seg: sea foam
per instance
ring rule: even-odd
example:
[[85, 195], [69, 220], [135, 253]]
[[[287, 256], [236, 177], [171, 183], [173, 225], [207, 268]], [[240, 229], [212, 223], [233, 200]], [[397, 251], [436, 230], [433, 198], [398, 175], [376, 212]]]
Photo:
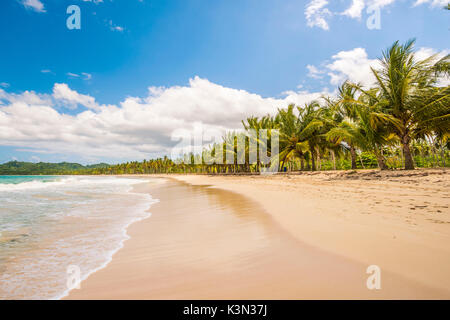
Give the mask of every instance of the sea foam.
[[40, 181], [36, 180], [19, 183], [0, 184], [0, 299], [58, 299], [68, 295], [67, 280], [68, 276], [67, 267], [71, 265], [77, 265], [81, 271], [81, 280], [85, 279], [94, 272], [106, 266], [128, 237], [126, 230], [131, 223], [151, 216], [148, 210], [152, 204], [158, 201], [147, 194], [133, 192], [133, 185], [139, 183], [154, 183], [152, 179], [104, 177], [66, 176]]

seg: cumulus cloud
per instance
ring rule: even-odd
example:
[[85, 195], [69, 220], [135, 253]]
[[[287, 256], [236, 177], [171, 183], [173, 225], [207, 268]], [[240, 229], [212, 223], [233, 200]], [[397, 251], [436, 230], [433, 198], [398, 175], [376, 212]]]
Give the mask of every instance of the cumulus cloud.
[[327, 22], [326, 18], [331, 15], [331, 12], [325, 7], [329, 4], [327, 0], [311, 0], [306, 7], [305, 11], [305, 15], [307, 22], [308, 27], [318, 27], [324, 30], [329, 30], [329, 26]]
[[95, 98], [88, 95], [84, 95], [79, 93], [74, 90], [70, 89], [67, 84], [61, 83], [56, 83], [53, 88], [53, 98], [61, 102], [65, 105], [75, 109], [78, 104], [86, 107], [87, 108], [97, 110], [101, 107], [96, 103]]
[[326, 61], [319, 67], [308, 65], [307, 68], [309, 71], [309, 76], [313, 78], [323, 77], [321, 75], [328, 75], [330, 84], [334, 86], [338, 85], [344, 81], [349, 80], [356, 83], [361, 83], [365, 85], [371, 85], [375, 80], [371, 71], [371, 67], [377, 68], [379, 65], [378, 59], [370, 59], [365, 49], [363, 48], [357, 48], [347, 51], [341, 51], [331, 57], [331, 61]]
[[21, 3], [25, 8], [33, 10], [37, 12], [46, 12], [44, 5], [40, 0], [23, 0]]
[[325, 72], [322, 70], [320, 70], [316, 67], [312, 65], [307, 65], [306, 67], [308, 71], [308, 76], [315, 79], [320, 79], [324, 77], [322, 76]]
[[[334, 15], [341, 15], [349, 17], [349, 18], [361, 20], [364, 8], [377, 8], [381, 9], [394, 3], [399, 0], [347, 0], [350, 4], [343, 12], [328, 10], [329, 1], [325, 0], [310, 0], [305, 9], [305, 15], [308, 27], [318, 27], [325, 30], [329, 30], [329, 23], [328, 19]], [[428, 2], [432, 8], [437, 7], [443, 7], [448, 4], [448, 0], [412, 0], [413, 3], [412, 8]]]
[[362, 14], [362, 12], [365, 6], [365, 0], [352, 0], [352, 5], [341, 14], [348, 16], [352, 18], [356, 18], [360, 19]]
[[348, 51], [342, 51], [332, 56], [332, 62], [326, 65], [326, 68], [330, 77], [330, 83], [333, 85], [337, 85], [348, 79], [353, 82], [357, 83], [361, 83], [365, 85], [371, 85], [375, 80], [371, 71], [371, 67], [376, 68], [380, 67], [378, 59], [369, 59], [366, 50], [363, 48], [356, 48]]
[[19, 94], [13, 93], [8, 93], [2, 89], [0, 89], [0, 102], [6, 103], [10, 103], [23, 102], [27, 104], [38, 105], [44, 105], [51, 104], [51, 97], [45, 94], [39, 94], [33, 91], [25, 91]]
[[[432, 48], [424, 47], [423, 47], [418, 50], [417, 51], [415, 56], [417, 60], [422, 60], [434, 55], [436, 55], [436, 59], [440, 59], [444, 57], [449, 54], [450, 54], [450, 50], [445, 50], [441, 52], [438, 52]], [[449, 86], [450, 84], [450, 77], [445, 77], [445, 76], [438, 80], [438, 86]]]
[[[371, 70], [371, 68], [377, 69], [381, 67], [378, 58], [371, 59], [364, 48], [356, 48], [346, 51], [341, 51], [331, 57], [331, 60], [323, 62], [320, 67], [308, 65], [307, 67], [310, 77], [315, 78], [321, 77], [325, 74], [329, 76], [329, 83], [334, 86], [341, 84], [343, 81], [348, 80], [355, 83], [360, 83], [365, 86], [372, 86], [375, 82], [375, 78]], [[417, 60], [423, 60], [433, 55], [437, 54], [437, 59], [439, 59], [450, 53], [448, 49], [442, 52], [438, 52], [431, 48], [422, 47], [417, 50], [415, 56]], [[448, 85], [450, 79], [444, 78], [440, 80], [439, 85]]]
[[305, 11], [305, 15], [308, 27], [317, 27], [321, 28], [325, 30], [329, 30], [329, 24], [327, 20], [330, 17], [336, 14], [340, 14], [355, 19], [361, 19], [363, 9], [367, 6], [368, 7], [375, 7], [382, 8], [396, 1], [394, 0], [352, 0], [350, 5], [347, 9], [342, 12], [333, 12], [328, 9], [329, 1], [325, 0], [311, 0], [306, 7]]
[[[285, 92], [282, 98], [265, 97], [242, 90], [228, 88], [195, 76], [187, 86], [176, 86], [167, 88], [151, 87], [146, 97], [129, 97], [117, 105], [99, 105], [93, 97], [79, 93], [71, 89], [65, 84], [55, 84], [52, 96], [53, 101], [47, 101], [47, 105], [36, 101], [16, 99], [0, 106], [0, 144], [64, 154], [88, 155], [94, 157], [107, 157], [111, 159], [140, 159], [169, 154], [178, 141], [172, 141], [172, 134], [181, 129], [190, 132], [200, 125], [206, 130], [223, 133], [227, 130], [242, 129], [241, 120], [251, 115], [260, 116], [268, 114], [274, 114], [279, 107], [284, 107], [291, 103], [301, 105], [314, 99], [320, 98], [323, 92], [291, 91]], [[90, 109], [74, 115], [65, 114], [57, 110], [54, 105], [61, 104], [82, 104]], [[11, 95], [0, 90], [0, 101], [3, 95]]]
[[447, 0], [416, 0], [416, 3], [415, 1], [414, 6], [416, 6], [427, 3], [431, 5], [433, 7], [445, 7], [450, 2]]

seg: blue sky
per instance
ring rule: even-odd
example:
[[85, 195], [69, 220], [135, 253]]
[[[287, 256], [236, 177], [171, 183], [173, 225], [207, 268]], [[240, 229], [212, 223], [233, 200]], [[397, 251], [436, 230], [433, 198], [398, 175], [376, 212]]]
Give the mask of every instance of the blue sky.
[[[418, 39], [416, 46], [423, 54], [449, 50], [450, 13], [442, 9], [442, 0], [296, 0], [191, 0], [187, 1], [121, 0], [86, 1], [78, 0], [6, 0], [0, 4], [0, 112], [0, 163], [14, 159], [29, 161], [78, 161], [84, 163], [103, 161], [112, 162], [147, 158], [169, 152], [174, 143], [169, 140], [175, 129], [191, 130], [193, 122], [218, 130], [234, 129], [248, 113], [265, 114], [289, 102], [302, 103], [325, 92], [333, 92], [336, 84], [344, 79], [369, 80], [367, 69], [383, 51], [396, 40]], [[77, 4], [81, 10], [81, 30], [70, 30], [66, 28], [67, 6]], [[365, 22], [372, 15], [366, 12], [367, 6], [379, 5], [381, 21], [380, 29], [368, 29]]]

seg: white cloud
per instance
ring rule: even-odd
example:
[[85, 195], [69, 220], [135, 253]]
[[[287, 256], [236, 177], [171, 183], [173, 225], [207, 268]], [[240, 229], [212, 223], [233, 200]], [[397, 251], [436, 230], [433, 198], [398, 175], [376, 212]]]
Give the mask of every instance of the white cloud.
[[112, 20], [108, 20], [110, 21], [108, 23], [111, 31], [115, 31], [122, 32], [124, 31], [124, 27], [114, 24]]
[[[276, 113], [277, 108], [286, 106], [290, 103], [301, 105], [313, 99], [321, 98], [322, 92], [288, 91], [283, 98], [267, 98], [241, 90], [224, 87], [201, 78], [196, 77], [189, 81], [189, 85], [165, 88], [151, 87], [146, 97], [130, 97], [116, 106], [98, 105], [93, 97], [81, 94], [71, 89], [65, 84], [55, 84], [53, 91], [53, 101], [45, 105], [37, 105], [18, 100], [5, 105], [0, 105], [0, 144], [66, 154], [89, 155], [93, 157], [107, 157], [113, 159], [141, 159], [170, 153], [171, 148], [177, 143], [171, 140], [172, 133], [179, 129], [192, 130], [199, 123], [206, 129], [211, 129], [223, 134], [227, 130], [242, 129], [241, 120], [251, 115], [259, 116]], [[60, 113], [54, 106], [60, 103], [85, 105], [90, 109], [74, 115]]]
[[[416, 60], [422, 60], [427, 58], [433, 55], [437, 55], [435, 59], [440, 59], [444, 57], [449, 54], [450, 54], [450, 50], [445, 50], [441, 52], [438, 52], [431, 48], [423, 47], [418, 49], [415, 56]], [[439, 80], [437, 85], [440, 86], [449, 86], [450, 84], [450, 77], [445, 77], [445, 76], [440, 79]]]
[[82, 73], [80, 74], [75, 73], [69, 72], [65, 74], [71, 78], [82, 78], [84, 80], [90, 80], [92, 79], [92, 75], [88, 73], [84, 72], [80, 72]]
[[46, 105], [51, 103], [51, 97], [45, 94], [39, 94], [33, 91], [23, 91], [25, 92], [19, 94], [13, 93], [8, 93], [6, 92], [2, 89], [0, 89], [0, 101], [3, 100], [7, 102], [12, 104], [18, 102], [23, 102], [27, 104], [34, 105]]
[[417, 6], [423, 4], [428, 3], [432, 6], [430, 7], [446, 7], [449, 2], [448, 0], [416, 0], [416, 3], [415, 1], [414, 6]]
[[352, 0], [352, 5], [341, 14], [354, 18], [360, 19], [362, 14], [362, 12], [365, 6], [365, 0]]
[[43, 69], [42, 71], [41, 69], [41, 73], [47, 74], [48, 73], [52, 73], [51, 70], [47, 69]]
[[312, 0], [306, 7], [305, 11], [305, 15], [307, 22], [308, 27], [318, 27], [324, 30], [329, 30], [329, 26], [326, 20], [327, 16], [331, 15], [331, 12], [325, 7], [329, 4], [327, 0]]
[[316, 67], [312, 65], [307, 65], [306, 67], [308, 70], [308, 76], [315, 79], [319, 79], [323, 78], [322, 74], [325, 73], [323, 70], [320, 70]]
[[341, 51], [331, 57], [331, 61], [326, 61], [319, 67], [308, 65], [307, 68], [309, 71], [309, 76], [313, 78], [322, 78], [324, 74], [328, 75], [330, 84], [334, 86], [341, 84], [344, 80], [349, 80], [356, 83], [360, 83], [367, 86], [371, 85], [375, 80], [371, 71], [371, 67], [379, 68], [379, 63], [378, 59], [369, 59], [366, 50], [363, 48], [357, 48], [347, 51]]
[[7, 88], [11, 85], [10, 84], [6, 82], [1, 82], [0, 85], [0, 87]]
[[31, 156], [30, 159], [30, 161], [36, 163], [41, 162], [41, 159], [37, 156], [33, 155], [35, 156]]
[[332, 62], [326, 65], [326, 68], [330, 77], [330, 83], [333, 85], [338, 85], [347, 79], [356, 83], [361, 83], [365, 85], [371, 85], [375, 80], [370, 67], [379, 68], [379, 63], [378, 59], [369, 59], [366, 50], [363, 48], [356, 48], [348, 51], [342, 51], [332, 56]]
[[366, 0], [368, 6], [372, 6], [382, 8], [393, 3], [398, 0]]
[[84, 80], [88, 80], [92, 79], [92, 75], [88, 73], [82, 72], [83, 77], [84, 75]]
[[[308, 65], [307, 68], [309, 71], [309, 76], [313, 78], [322, 78], [322, 74], [327, 74], [329, 77], [330, 84], [334, 86], [339, 85], [346, 80], [356, 83], [360, 83], [365, 86], [370, 86], [374, 84], [376, 80], [371, 70], [371, 67], [377, 69], [381, 67], [378, 59], [370, 59], [365, 49], [363, 48], [356, 48], [346, 51], [341, 51], [331, 57], [331, 61], [326, 61], [319, 67]], [[417, 60], [422, 60], [438, 53], [435, 49], [422, 47], [416, 51], [415, 56]], [[441, 58], [450, 53], [449, 49], [439, 53], [437, 59]], [[440, 80], [439, 85], [447, 85], [450, 83], [448, 78], [444, 78]]]
[[60, 101], [67, 106], [71, 108], [76, 108], [77, 104], [83, 105], [87, 108], [97, 110], [101, 107], [96, 103], [95, 98], [88, 95], [79, 94], [79, 93], [69, 88], [67, 84], [61, 83], [55, 83], [53, 90], [53, 98]]
[[46, 12], [44, 5], [40, 0], [23, 0], [22, 3], [22, 4], [25, 8], [33, 10], [37, 12]]
[[365, 7], [376, 7], [381, 9], [382, 8], [391, 4], [395, 2], [397, 0], [352, 0], [350, 7], [349, 7], [341, 14], [347, 16], [354, 19], [361, 19], [362, 15], [362, 13]]
[[82, 0], [85, 2], [91, 2], [96, 4], [101, 3], [103, 3], [103, 0]]
[[[349, 18], [361, 20], [365, 8], [374, 7], [383, 8], [394, 3], [399, 0], [351, 0], [350, 6], [342, 12], [333, 12], [328, 9], [329, 1], [325, 0], [310, 0], [304, 12], [306, 17], [308, 27], [318, 27], [329, 31], [329, 25], [328, 18], [334, 15], [341, 15], [349, 17]], [[431, 7], [443, 7], [448, 4], [448, 0], [412, 0], [414, 7], [425, 3], [429, 3]]]

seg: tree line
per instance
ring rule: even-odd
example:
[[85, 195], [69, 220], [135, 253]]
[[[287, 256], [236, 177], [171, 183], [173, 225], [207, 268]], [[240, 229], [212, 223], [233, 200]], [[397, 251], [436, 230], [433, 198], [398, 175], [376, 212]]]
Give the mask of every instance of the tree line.
[[[301, 106], [290, 105], [286, 108], [279, 108], [276, 114], [259, 117], [251, 116], [242, 121], [244, 131], [227, 133], [220, 143], [211, 144], [198, 154], [188, 153], [177, 159], [163, 158], [72, 170], [65, 174], [141, 174], [164, 173], [201, 173], [216, 174], [259, 173], [263, 167], [276, 166], [276, 171], [323, 170], [377, 168], [383, 170], [395, 168], [413, 169], [417, 167], [444, 167], [449, 166], [450, 88], [443, 80], [450, 77], [450, 54], [443, 57], [437, 54], [421, 60], [414, 49], [414, 39], [402, 44], [396, 42], [381, 54], [379, 67], [371, 69], [375, 82], [371, 87], [346, 81], [338, 87], [336, 96], [324, 97]], [[264, 150], [271, 161], [268, 165], [260, 160], [260, 153], [254, 160], [250, 155], [249, 145], [256, 141], [259, 145], [264, 144]], [[247, 134], [249, 131], [258, 132], [266, 132], [267, 139]], [[271, 148], [274, 134], [279, 140], [276, 154]], [[225, 161], [214, 161], [220, 155]], [[240, 147], [237, 141], [245, 141]]]

